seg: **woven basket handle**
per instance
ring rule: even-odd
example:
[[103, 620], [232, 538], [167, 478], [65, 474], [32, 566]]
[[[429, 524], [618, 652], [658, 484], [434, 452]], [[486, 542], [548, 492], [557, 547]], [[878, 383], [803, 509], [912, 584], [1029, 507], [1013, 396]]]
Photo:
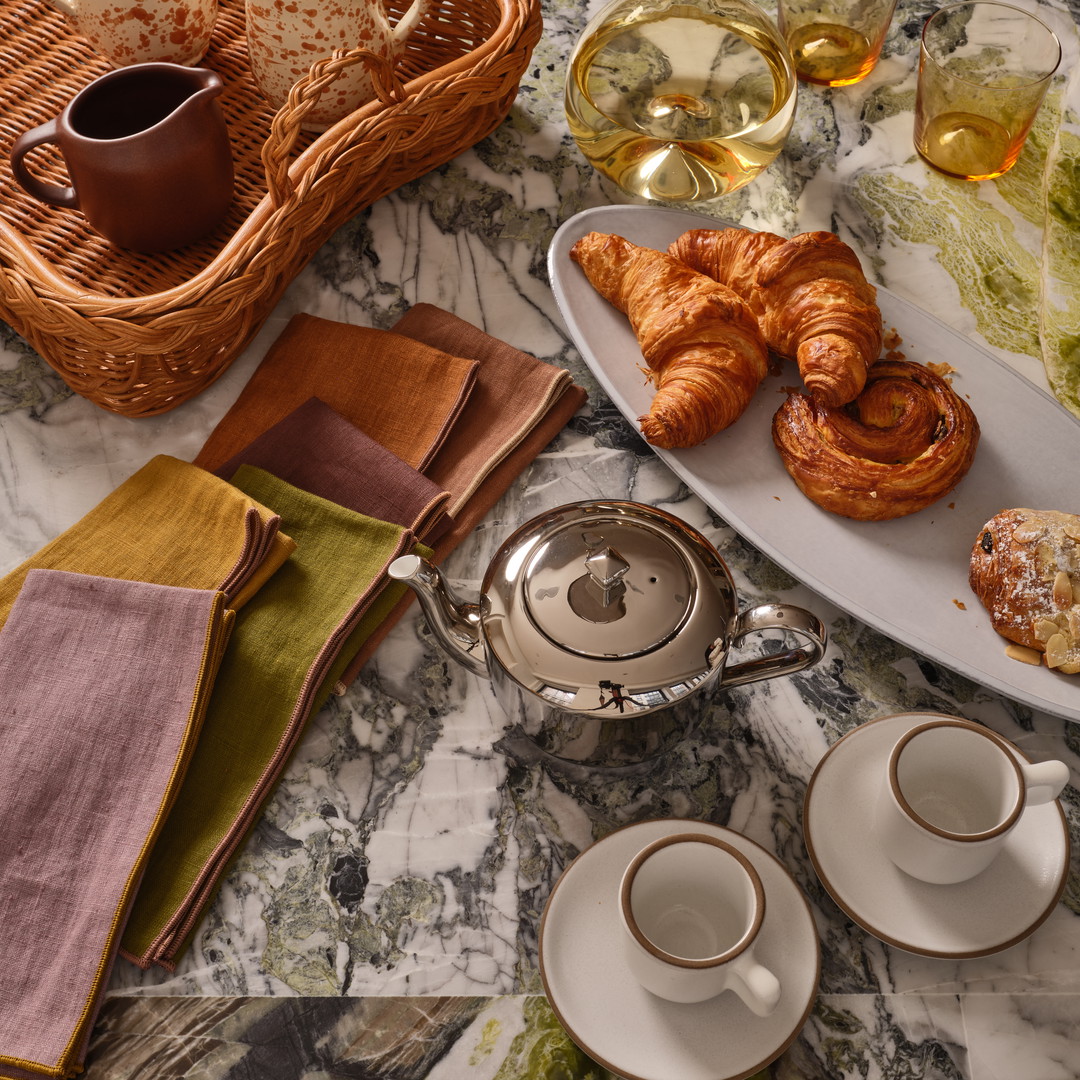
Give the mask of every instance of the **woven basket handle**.
[[316, 61], [307, 73], [292, 87], [287, 101], [274, 116], [269, 134], [261, 153], [268, 189], [274, 209], [279, 208], [294, 193], [295, 185], [289, 173], [290, 158], [300, 134], [303, 120], [316, 104], [324, 89], [332, 83], [343, 70], [358, 63], [363, 63], [369, 75], [377, 100], [384, 105], [396, 104], [406, 99], [404, 84], [395, 72], [393, 60], [364, 48], [346, 50], [337, 49], [328, 57]]

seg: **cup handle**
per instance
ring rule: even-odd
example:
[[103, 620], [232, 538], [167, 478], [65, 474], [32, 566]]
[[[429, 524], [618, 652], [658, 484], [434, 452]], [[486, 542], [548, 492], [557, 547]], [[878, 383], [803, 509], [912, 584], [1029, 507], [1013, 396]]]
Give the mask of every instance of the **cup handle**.
[[414, 2], [398, 21], [391, 33], [391, 38], [395, 45], [401, 45], [427, 12], [430, 5], [430, 0], [414, 0]]
[[767, 1017], [774, 1011], [781, 997], [781, 986], [776, 976], [768, 969], [756, 961], [753, 956], [744, 954], [731, 962], [730, 969], [731, 978], [729, 986], [743, 1001], [754, 1014], [761, 1017]]
[[1027, 792], [1025, 805], [1039, 805], [1051, 802], [1056, 799], [1070, 779], [1070, 770], [1066, 763], [1058, 759], [1035, 764], [1021, 763], [1021, 769], [1023, 773]]
[[823, 656], [827, 641], [826, 627], [818, 618], [803, 608], [782, 604], [764, 604], [738, 613], [731, 641], [735, 643], [749, 633], [769, 629], [783, 629], [794, 633], [808, 641], [806, 646], [776, 655], [756, 658], [724, 669], [720, 683], [724, 687], [740, 685], [799, 671], [816, 663]]
[[10, 161], [14, 177], [25, 190], [40, 201], [49, 204], [72, 209], [78, 209], [78, 200], [74, 187], [45, 183], [34, 176], [25, 165], [24, 158], [34, 148], [45, 143], [58, 143], [58, 121], [54, 119], [24, 133], [17, 138], [10, 153]]

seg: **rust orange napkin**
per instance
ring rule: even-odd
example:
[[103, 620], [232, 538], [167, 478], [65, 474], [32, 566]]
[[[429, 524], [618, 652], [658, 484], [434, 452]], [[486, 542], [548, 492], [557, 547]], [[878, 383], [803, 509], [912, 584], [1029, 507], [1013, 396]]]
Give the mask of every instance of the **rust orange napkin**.
[[6, 617], [30, 568], [54, 569], [182, 587], [223, 591], [233, 609], [241, 608], [292, 552], [296, 544], [279, 530], [279, 515], [224, 481], [191, 464], [160, 454], [120, 485], [85, 516], [0, 580], [0, 626]]
[[340, 323], [305, 314], [295, 315], [270, 349], [230, 410], [226, 413], [195, 458], [195, 464], [214, 472], [264, 432], [314, 396], [319, 397], [398, 457], [421, 472], [437, 452], [471, 392], [476, 373], [476, 362], [449, 354], [396, 333]]
[[135, 890], [190, 759], [233, 617], [220, 593], [31, 568], [0, 633], [0, 751], [4, 765], [0, 785], [0, 1076], [72, 1076], [80, 1071], [88, 1039]]
[[[532, 461], [553, 441], [586, 400], [586, 390], [574, 383], [569, 372], [539, 360], [487, 334], [467, 322], [432, 305], [417, 304], [394, 326], [394, 332], [478, 361], [476, 384], [456, 422], [424, 474], [451, 493], [449, 511], [455, 523], [433, 543], [435, 562], [440, 562], [463, 541]], [[409, 594], [350, 662], [335, 690], [344, 692], [405, 610], [412, 598]]]

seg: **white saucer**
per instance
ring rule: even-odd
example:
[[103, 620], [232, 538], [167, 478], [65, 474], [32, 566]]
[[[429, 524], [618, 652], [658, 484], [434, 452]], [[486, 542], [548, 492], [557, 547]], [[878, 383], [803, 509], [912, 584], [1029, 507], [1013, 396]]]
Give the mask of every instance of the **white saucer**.
[[863, 929], [884, 942], [915, 954], [954, 959], [987, 955], [1009, 948], [1031, 934], [1050, 915], [1064, 891], [1069, 861], [1069, 838], [1065, 816], [1058, 801], [1028, 809], [991, 866], [971, 880], [952, 885], [932, 885], [914, 879], [897, 868], [877, 847], [871, 822], [874, 804], [884, 779], [888, 754], [901, 734], [927, 719], [927, 714], [900, 714], [868, 722], [848, 733], [830, 748], [814, 770], [805, 798], [803, 828], [806, 847], [819, 878], [838, 906]]
[[[667, 819], [638, 823], [613, 832], [581, 853], [561, 876], [549, 898], [541, 923], [539, 953], [541, 975], [551, 1008], [575, 1043], [602, 1066], [629, 1080], [740, 1080], [766, 1067], [792, 1043], [806, 1021], [816, 994], [820, 965], [819, 938], [806, 900], [784, 867], [758, 844], [726, 828], [698, 821]], [[637, 851], [659, 837], [683, 831], [703, 832], [721, 838], [749, 857], [761, 879], [767, 896], [765, 917], [754, 955], [777, 975], [782, 985], [782, 999], [771, 1016], [759, 1019], [730, 991], [700, 1004], [673, 1004], [648, 993], [631, 976], [623, 959], [617, 892], [623, 872]]]

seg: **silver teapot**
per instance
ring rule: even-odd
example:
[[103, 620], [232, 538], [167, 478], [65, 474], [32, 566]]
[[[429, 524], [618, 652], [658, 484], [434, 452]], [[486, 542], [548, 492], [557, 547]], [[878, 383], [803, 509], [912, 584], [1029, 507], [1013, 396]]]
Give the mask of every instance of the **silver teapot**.
[[[488, 677], [509, 720], [511, 736], [524, 737], [557, 762], [614, 769], [643, 763], [672, 748], [692, 731], [709, 702], [708, 687], [726, 688], [796, 672], [816, 663], [824, 653], [827, 632], [821, 621], [803, 608], [784, 604], [764, 604], [740, 611], [730, 572], [708, 539], [676, 517], [646, 505], [620, 501], [587, 501], [560, 506], [523, 524], [501, 546], [486, 571], [478, 603], [462, 602], [432, 563], [416, 555], [401, 556], [389, 566], [389, 575], [415, 589], [431, 630], [445, 651], [474, 673]], [[730, 647], [752, 631], [787, 630], [802, 639], [800, 647], [725, 666]]]

